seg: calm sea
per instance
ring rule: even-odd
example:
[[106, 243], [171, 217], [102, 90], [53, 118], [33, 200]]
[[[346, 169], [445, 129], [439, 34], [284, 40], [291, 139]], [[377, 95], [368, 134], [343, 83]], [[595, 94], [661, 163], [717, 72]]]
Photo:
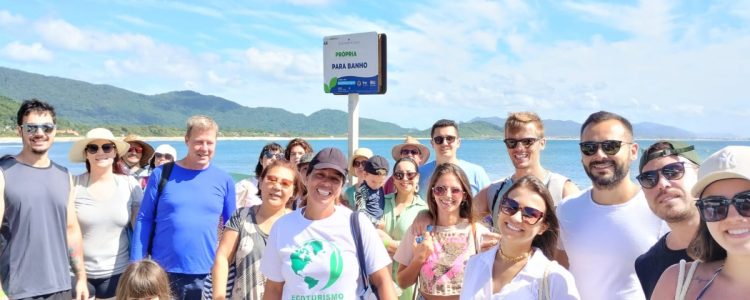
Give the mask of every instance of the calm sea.
[[[261, 149], [267, 142], [276, 142], [284, 146], [288, 140], [228, 140], [218, 142], [214, 163], [228, 172], [249, 174], [253, 173]], [[463, 140], [458, 153], [459, 158], [478, 164], [484, 167], [490, 177], [493, 181], [512, 173], [513, 169], [502, 141], [498, 140]], [[542, 164], [546, 168], [562, 174], [570, 178], [581, 187], [589, 187], [590, 183], [581, 166], [577, 140], [550, 140], [542, 154]], [[56, 142], [52, 148], [50, 155], [53, 160], [67, 167], [75, 174], [83, 172], [85, 168], [84, 164], [70, 162], [66, 158], [73, 142]], [[750, 141], [693, 141], [702, 160], [710, 154], [727, 145], [743, 145], [750, 146]], [[394, 145], [402, 143], [403, 139], [392, 140], [360, 140], [360, 147], [366, 147], [372, 149], [374, 153], [384, 156], [392, 162], [391, 149]], [[346, 140], [313, 140], [309, 141], [316, 150], [326, 147], [336, 147], [346, 153], [347, 145]], [[174, 146], [178, 152], [178, 157], [182, 157], [186, 152], [185, 142], [177, 141], [150, 141], [154, 147], [160, 144], [165, 143]], [[1, 143], [0, 148], [0, 154], [16, 154], [20, 151], [21, 143]], [[632, 164], [632, 177], [637, 173], [637, 161]], [[650, 145], [654, 141], [639, 141], [643, 147]], [[427, 144], [428, 140], [421, 140], [422, 144]]]

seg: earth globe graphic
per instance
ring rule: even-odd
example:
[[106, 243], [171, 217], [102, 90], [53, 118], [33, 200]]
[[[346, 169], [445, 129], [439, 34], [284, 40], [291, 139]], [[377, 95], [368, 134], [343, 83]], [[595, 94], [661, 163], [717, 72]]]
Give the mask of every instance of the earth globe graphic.
[[343, 267], [343, 260], [339, 249], [333, 244], [325, 240], [312, 239], [304, 243], [290, 255], [291, 265], [293, 272], [302, 278], [310, 290], [316, 290], [321, 291], [331, 286], [338, 280], [341, 275]]

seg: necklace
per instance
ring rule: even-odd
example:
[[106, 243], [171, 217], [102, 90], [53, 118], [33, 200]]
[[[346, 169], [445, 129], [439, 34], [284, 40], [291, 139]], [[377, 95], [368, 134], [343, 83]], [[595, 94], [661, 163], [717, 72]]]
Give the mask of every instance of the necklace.
[[504, 254], [501, 247], [498, 252], [499, 252], [501, 259], [506, 261], [513, 262], [517, 262], [529, 256], [529, 252], [526, 252], [516, 257], [510, 257]]

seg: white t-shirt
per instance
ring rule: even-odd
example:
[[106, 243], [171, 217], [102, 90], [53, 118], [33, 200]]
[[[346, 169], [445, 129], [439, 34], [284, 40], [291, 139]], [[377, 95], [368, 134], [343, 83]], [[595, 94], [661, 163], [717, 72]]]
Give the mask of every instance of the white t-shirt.
[[[360, 272], [356, 252], [356, 246], [350, 228], [350, 210], [336, 206], [333, 215], [321, 220], [308, 220], [303, 215], [304, 209], [297, 210], [282, 217], [272, 227], [261, 262], [261, 272], [270, 280], [284, 283], [282, 299], [356, 299], [363, 289], [359, 277]], [[365, 216], [360, 216], [359, 220], [365, 257], [367, 274], [369, 275], [389, 265], [391, 260], [374, 227]]]
[[601, 205], [593, 202], [590, 187], [579, 195], [562, 202], [557, 209], [557, 215], [560, 224], [561, 240], [560, 246], [566, 250], [570, 265], [569, 269], [575, 278], [582, 299], [646, 299], [634, 269], [634, 263], [637, 257], [647, 251], [668, 229], [665, 223], [652, 213], [641, 190], [634, 197], [625, 203], [614, 205]]
[[467, 264], [460, 299], [525, 299], [534, 300], [538, 299], [539, 291], [545, 272], [549, 268], [547, 279], [551, 299], [580, 299], [572, 274], [559, 264], [553, 263], [544, 255], [540, 249], [536, 248], [526, 264], [517, 275], [496, 294], [493, 294], [492, 277], [493, 266], [498, 248], [497, 246], [471, 257]]
[[236, 205], [237, 209], [244, 207], [249, 207], [262, 204], [262, 201], [258, 195], [257, 180], [254, 178], [248, 178], [240, 181], [235, 184], [236, 198]]

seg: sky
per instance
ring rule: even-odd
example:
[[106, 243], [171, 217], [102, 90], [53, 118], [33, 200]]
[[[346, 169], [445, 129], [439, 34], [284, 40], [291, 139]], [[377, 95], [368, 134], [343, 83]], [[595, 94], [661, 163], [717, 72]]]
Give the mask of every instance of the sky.
[[601, 110], [616, 112], [635, 122], [655, 122], [715, 136], [731, 135], [749, 137], [747, 120], [750, 115], [750, 1], [673, 1], [659, 0], [637, 1], [387, 1], [299, 0], [249, 1], [213, 0], [195, 1], [25, 1], [0, 1], [0, 66], [36, 73], [111, 85], [149, 95], [185, 89], [217, 96], [251, 107], [275, 107], [307, 115], [325, 108], [347, 111], [347, 97], [323, 93], [323, 40], [325, 36], [374, 31], [388, 35], [388, 89], [385, 95], [360, 95], [360, 116], [394, 123], [403, 127], [425, 129], [440, 117], [466, 122], [476, 117], [505, 117], [512, 111], [534, 111], [544, 119], [570, 120], [582, 123], [590, 113]]

